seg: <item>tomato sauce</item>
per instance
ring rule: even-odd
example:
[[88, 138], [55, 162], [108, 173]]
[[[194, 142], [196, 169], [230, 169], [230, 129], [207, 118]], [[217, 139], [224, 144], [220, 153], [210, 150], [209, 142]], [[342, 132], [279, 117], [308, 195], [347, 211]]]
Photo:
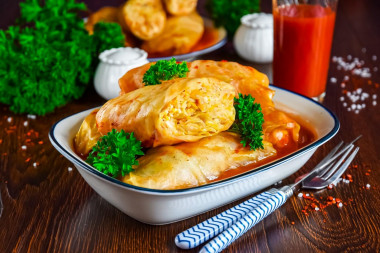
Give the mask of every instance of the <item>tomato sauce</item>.
[[276, 148], [277, 153], [275, 156], [269, 157], [261, 161], [245, 166], [243, 166], [225, 171], [221, 173], [218, 178], [214, 179], [209, 182], [214, 182], [230, 178], [241, 174], [258, 168], [263, 165], [267, 164], [274, 161], [286, 156], [308, 145], [316, 140], [316, 134], [309, 125], [301, 120], [295, 115], [291, 115], [293, 119], [294, 119], [300, 124], [300, 128], [298, 142], [290, 141], [287, 145], [282, 148]]
[[319, 5], [313, 5], [302, 4], [298, 5], [290, 5], [276, 8], [273, 12], [274, 22], [274, 52], [273, 71], [274, 85], [285, 88], [310, 97], [316, 97], [322, 94], [325, 89], [328, 71], [331, 47], [336, 13], [329, 7], [323, 7]]

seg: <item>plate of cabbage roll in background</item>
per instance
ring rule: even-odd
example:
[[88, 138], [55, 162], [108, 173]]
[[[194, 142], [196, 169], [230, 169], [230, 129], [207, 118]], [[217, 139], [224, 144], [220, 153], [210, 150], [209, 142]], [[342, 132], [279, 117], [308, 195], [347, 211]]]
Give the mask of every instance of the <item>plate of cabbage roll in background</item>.
[[[199, 60], [185, 63], [188, 70], [183, 76], [164, 81], [156, 85], [148, 85], [145, 76], [156, 63], [149, 63], [129, 71], [119, 80], [121, 91], [120, 96], [110, 100], [100, 107], [87, 110], [73, 115], [59, 121], [51, 129], [49, 137], [54, 147], [64, 156], [73, 163], [87, 183], [101, 196], [124, 213], [142, 222], [150, 224], [164, 224], [181, 220], [245, 197], [273, 184], [294, 173], [304, 165], [318, 147], [334, 136], [339, 128], [339, 122], [335, 115], [321, 104], [301, 95], [269, 85], [268, 79], [265, 75], [250, 67], [227, 61]], [[100, 142], [112, 137], [118, 141], [121, 137], [116, 133], [128, 133], [129, 140], [127, 148], [134, 152], [136, 159], [128, 165], [122, 163], [130, 159], [128, 152], [124, 157], [120, 155], [123, 151], [117, 147], [112, 152], [113, 157], [121, 157], [121, 167], [126, 170], [116, 175], [111, 173], [115, 169], [115, 164], [108, 166], [109, 160], [94, 160], [91, 155], [102, 152]], [[254, 109], [263, 120], [253, 124], [260, 125], [259, 135], [255, 137], [255, 145], [246, 143], [245, 133], [237, 131], [236, 125], [242, 112], [237, 105], [240, 98], [254, 98], [254, 105], [260, 105], [259, 109]], [[112, 151], [106, 149], [105, 154]], [[138, 150], [135, 143], [140, 145]]]
[[85, 21], [85, 27], [91, 35], [93, 33], [94, 25], [99, 22], [111, 22], [120, 24], [125, 38], [125, 46], [130, 47], [139, 47], [147, 52], [149, 61], [155, 61], [165, 59], [169, 59], [174, 56], [179, 61], [192, 59], [196, 57], [213, 51], [223, 46], [227, 41], [227, 32], [223, 27], [215, 28], [211, 19], [199, 16], [196, 9], [197, 0], [130, 0], [118, 7], [106, 6], [91, 14]]

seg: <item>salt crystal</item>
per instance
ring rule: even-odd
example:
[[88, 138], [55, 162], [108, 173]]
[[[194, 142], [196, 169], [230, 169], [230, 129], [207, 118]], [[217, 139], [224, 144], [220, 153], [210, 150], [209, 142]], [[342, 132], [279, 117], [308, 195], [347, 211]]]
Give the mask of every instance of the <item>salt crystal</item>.
[[306, 196], [308, 197], [309, 195], [307, 192]]
[[315, 207], [315, 211], [319, 211], [320, 209], [317, 207]]
[[346, 107], [347, 105], [346, 101], [345, 103], [344, 101], [343, 106]]
[[365, 108], [366, 106], [367, 105], [363, 103], [362, 106], [362, 108]]
[[359, 103], [357, 106], [357, 110], [361, 110], [362, 108], [362, 107]]
[[342, 95], [340, 98], [340, 101], [344, 101], [344, 97]]
[[68, 167], [68, 171], [71, 172], [73, 170], [72, 167]]
[[374, 99], [378, 98], [377, 97], [377, 94], [373, 94], [372, 97]]
[[330, 80], [331, 83], [336, 83], [337, 81], [338, 80], [334, 77], [331, 77]]
[[341, 87], [344, 88], [346, 87], [345, 83], [341, 83]]
[[367, 49], [366, 48], [362, 48], [362, 52], [365, 53], [366, 53]]
[[349, 76], [345, 75], [347, 76], [344, 76], [343, 80], [346, 81], [350, 80], [349, 79]]
[[343, 207], [343, 203], [340, 202], [338, 205], [339, 208]]
[[359, 114], [359, 110], [355, 110], [355, 114]]
[[361, 94], [362, 92], [362, 88], [359, 88], [356, 90], [358, 94]]
[[348, 60], [351, 60], [352, 58], [351, 54], [350, 56], [349, 54], [347, 57]]
[[366, 184], [366, 188], [369, 189], [370, 188], [370, 184]]
[[355, 110], [356, 108], [356, 104], [352, 104], [351, 107], [351, 109]]
[[7, 120], [8, 123], [11, 123], [13, 119], [12, 117], [8, 117]]
[[33, 164], [34, 169], [35, 168], [37, 168], [37, 164], [38, 165], [35, 161]]
[[26, 150], [28, 148], [26, 147], [28, 146], [25, 145], [21, 146], [22, 151], [23, 150]]
[[28, 113], [27, 118], [35, 120], [33, 119], [36, 119], [36, 115], [29, 114]]
[[373, 61], [376, 61], [377, 60], [377, 56], [375, 55], [373, 55], [372, 58]]
[[372, 103], [373, 106], [376, 106], [377, 104], [376, 100], [375, 102], [374, 100]]
[[349, 108], [346, 110], [350, 112], [351, 110], [351, 108]]
[[348, 96], [351, 96], [351, 92], [349, 90], [347, 93]]
[[26, 127], [28, 126], [28, 121], [24, 121], [23, 125]]
[[303, 197], [303, 193], [299, 193], [298, 196], [298, 197], [302, 198], [300, 197]]
[[336, 62], [338, 58], [335, 56], [333, 56], [332, 59], [333, 62]]
[[361, 75], [361, 77], [366, 78], [370, 78], [371, 76], [371, 74], [366, 72], [363, 72]]

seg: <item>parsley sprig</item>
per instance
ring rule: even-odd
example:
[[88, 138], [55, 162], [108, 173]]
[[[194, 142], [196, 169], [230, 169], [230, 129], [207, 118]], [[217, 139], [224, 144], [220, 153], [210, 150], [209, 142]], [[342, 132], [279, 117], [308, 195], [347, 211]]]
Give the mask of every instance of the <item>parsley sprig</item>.
[[262, 125], [264, 121], [263, 115], [260, 104], [254, 102], [255, 99], [250, 95], [243, 95], [239, 92], [239, 98], [234, 98], [235, 102], [234, 106], [236, 111], [235, 123], [231, 126], [230, 131], [239, 133], [242, 138], [241, 144], [242, 143], [244, 147], [249, 144], [251, 151], [259, 148], [263, 149], [263, 132]]
[[152, 85], [161, 84], [161, 81], [174, 79], [175, 78], [181, 78], [186, 77], [186, 73], [189, 72], [186, 62], [178, 63], [177, 63], [175, 58], [170, 59], [172, 60], [160, 60], [158, 61], [154, 64], [150, 66], [150, 67], [146, 72], [143, 77], [143, 83], [146, 85]]
[[138, 164], [136, 157], [140, 155], [144, 155], [143, 150], [142, 152], [141, 142], [134, 137], [133, 133], [127, 133], [122, 130], [119, 132], [114, 129], [106, 135], [102, 136], [101, 138], [93, 148], [91, 152], [90, 152], [86, 161], [88, 163], [104, 174], [109, 175], [115, 178], [120, 176], [124, 176], [134, 170], [133, 169], [132, 166]]
[[206, 7], [210, 14], [217, 27], [223, 26], [228, 32], [228, 36], [232, 38], [234, 34], [239, 26], [241, 17], [247, 14], [258, 12], [260, 11], [260, 0], [206, 0]]

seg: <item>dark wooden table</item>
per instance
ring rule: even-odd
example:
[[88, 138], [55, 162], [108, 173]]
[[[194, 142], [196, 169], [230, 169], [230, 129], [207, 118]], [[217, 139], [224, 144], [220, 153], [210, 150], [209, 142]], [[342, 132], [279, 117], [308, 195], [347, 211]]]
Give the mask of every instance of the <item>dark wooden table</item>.
[[[0, 106], [0, 187], [3, 210], [0, 209], [0, 252], [195, 252], [200, 249], [185, 251], [179, 250], [174, 243], [174, 238], [177, 233], [241, 202], [241, 200], [192, 218], [169, 225], [155, 226], [143, 224], [127, 216], [112, 206], [94, 192], [84, 181], [71, 163], [60, 155], [48, 141], [48, 132], [53, 123], [64, 117], [101, 104], [106, 102], [98, 96], [91, 85], [81, 100], [74, 101], [50, 114], [33, 120], [24, 115], [14, 115], [4, 104]], [[316, 198], [324, 200], [329, 196], [342, 199], [345, 204], [342, 208], [332, 205], [325, 208], [325, 213], [314, 211], [307, 216], [301, 211], [309, 203], [304, 199], [293, 197], [282, 207], [248, 232], [229, 247], [226, 252], [379, 252], [380, 248], [380, 140], [379, 129], [380, 125], [379, 104], [373, 106], [373, 101], [380, 102], [379, 98], [373, 99], [372, 95], [379, 94], [380, 30], [379, 26], [380, 2], [373, 0], [344, 0], [339, 3], [332, 53], [332, 57], [356, 57], [364, 62], [364, 67], [369, 67], [371, 78], [358, 77], [347, 71], [339, 70], [337, 63], [331, 62], [326, 96], [324, 105], [336, 113], [341, 123], [341, 129], [336, 137], [319, 149], [303, 169], [282, 183], [290, 183], [298, 176], [310, 169], [335, 145], [341, 140], [348, 141], [361, 134], [362, 138], [357, 144], [362, 148], [346, 174], [352, 175], [353, 182], [349, 184], [339, 183], [335, 188], [316, 193]], [[348, 111], [341, 100], [344, 90], [352, 91], [359, 87], [371, 95], [365, 102], [367, 106], [357, 114], [353, 111]], [[4, 28], [13, 23], [18, 14], [18, 1], [9, 1], [1, 0], [0, 5], [0, 28]], [[244, 64], [252, 64], [238, 58], [230, 43], [216, 52], [203, 56], [204, 59], [222, 59], [238, 61]], [[98, 1], [87, 1], [89, 7], [95, 11], [102, 3]], [[252, 65], [270, 75], [270, 65]], [[27, 139], [31, 139], [35, 145], [21, 150]], [[270, 3], [263, 1], [263, 11], [270, 11]], [[350, 79], [345, 82], [346, 87], [342, 89], [341, 84], [346, 75]], [[110, 1], [114, 6], [122, 1]]]

